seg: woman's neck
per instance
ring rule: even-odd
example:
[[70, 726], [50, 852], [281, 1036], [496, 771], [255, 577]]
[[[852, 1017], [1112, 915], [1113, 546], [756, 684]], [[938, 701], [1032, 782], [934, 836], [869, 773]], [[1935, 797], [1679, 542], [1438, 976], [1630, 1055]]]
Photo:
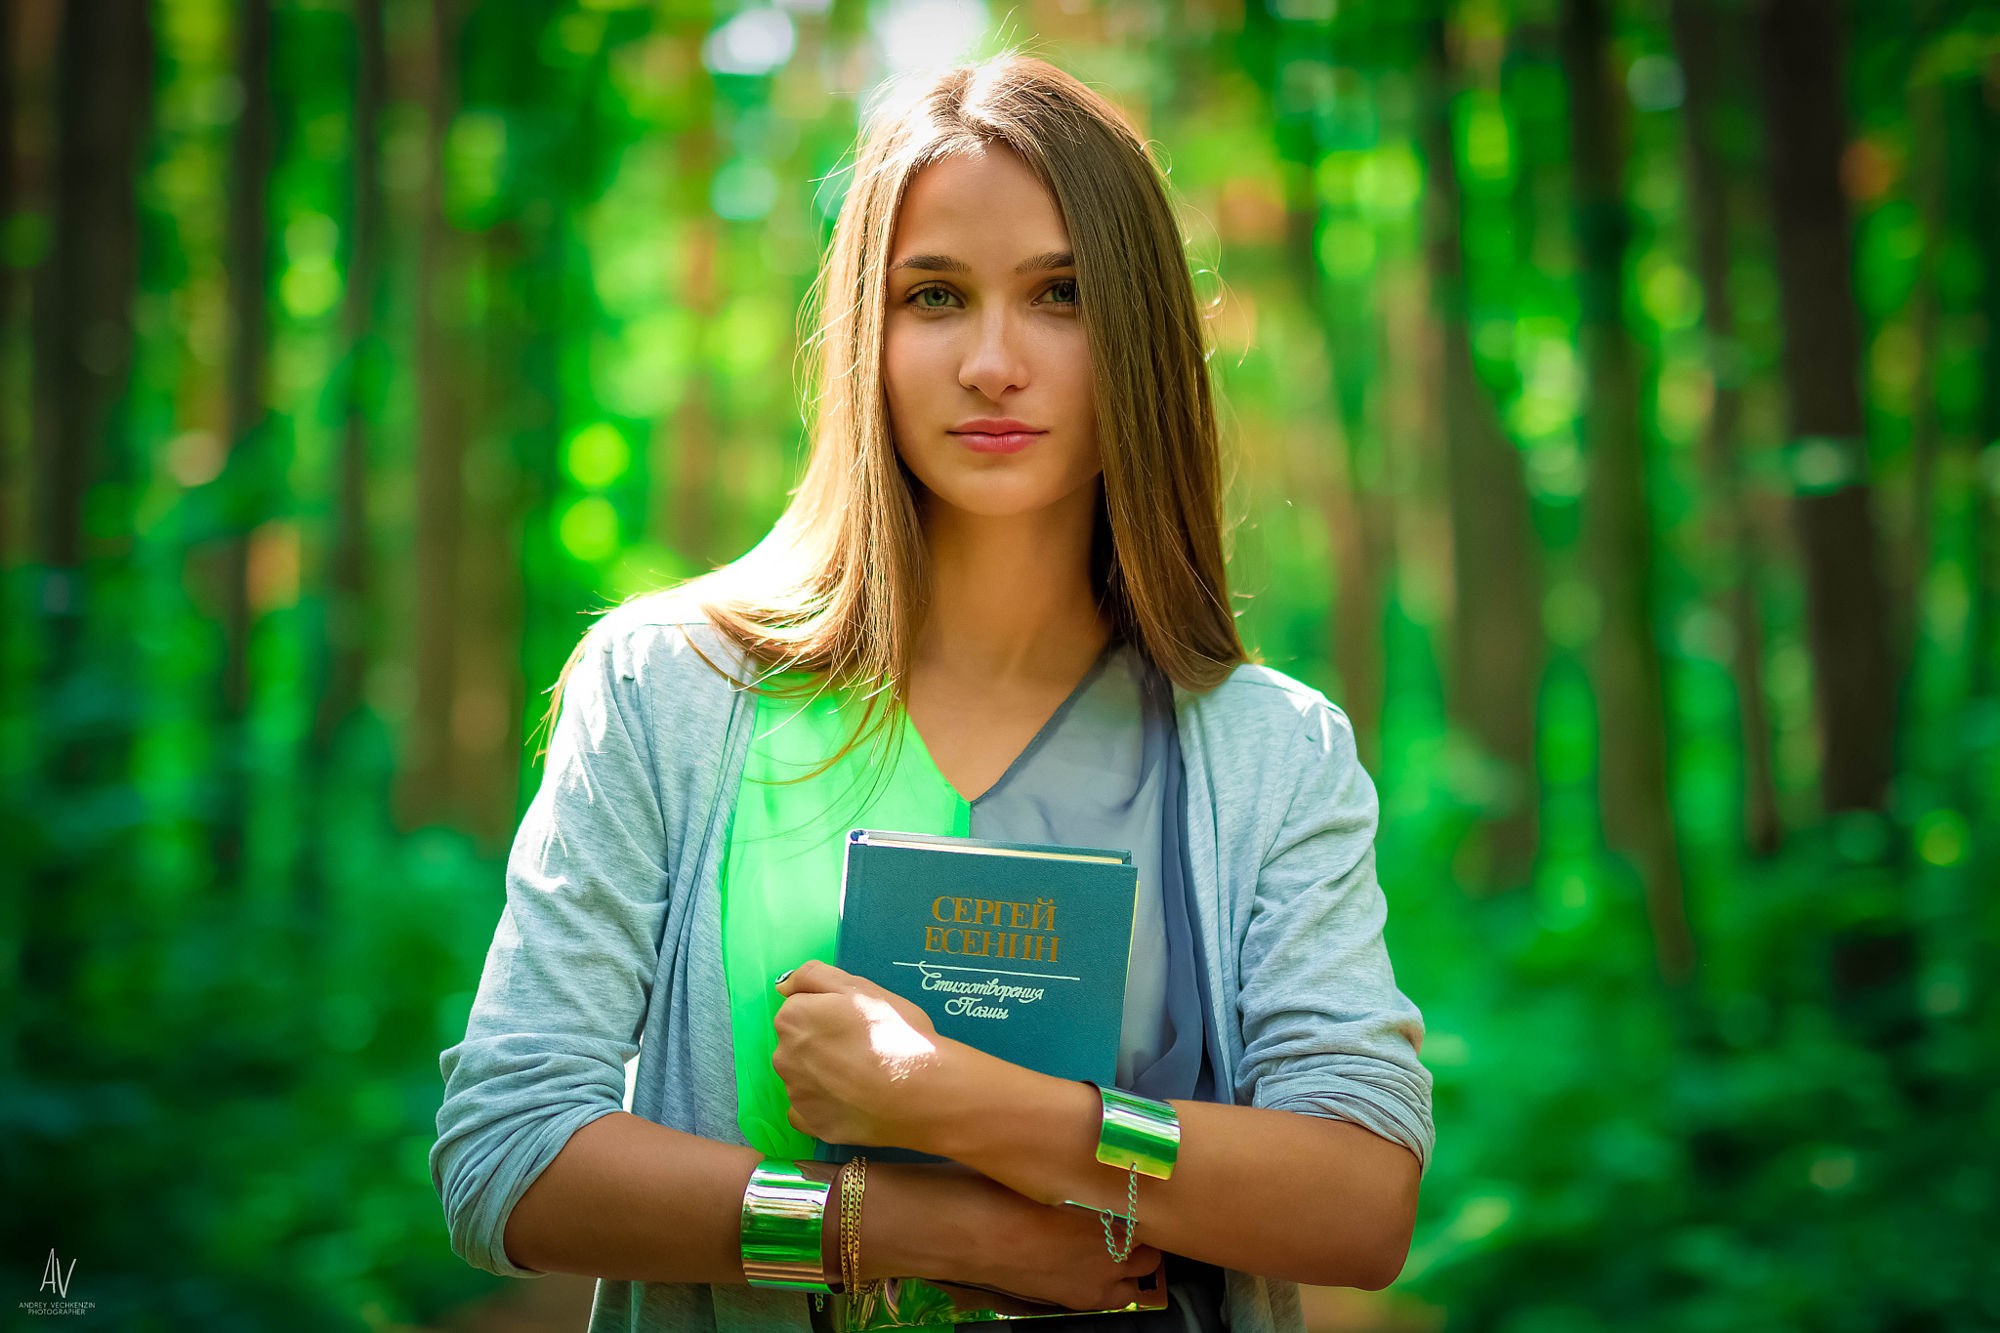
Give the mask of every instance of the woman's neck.
[[1112, 628], [1098, 607], [1090, 575], [1091, 544], [1097, 499], [1094, 486], [1080, 489], [1071, 500], [1028, 515], [986, 517], [933, 505], [923, 515], [933, 581], [928, 614], [916, 642], [913, 669], [1000, 686], [1071, 682], [1100, 654]]

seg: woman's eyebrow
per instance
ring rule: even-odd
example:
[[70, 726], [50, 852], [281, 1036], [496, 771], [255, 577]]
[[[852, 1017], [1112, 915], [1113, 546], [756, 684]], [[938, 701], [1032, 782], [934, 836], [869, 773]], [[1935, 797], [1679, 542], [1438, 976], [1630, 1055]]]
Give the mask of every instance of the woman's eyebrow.
[[[944, 254], [922, 253], [907, 257], [891, 265], [890, 272], [906, 269], [915, 269], [963, 274], [971, 271], [970, 266], [963, 261]], [[1016, 266], [1015, 273], [1019, 274], [1075, 267], [1074, 253], [1066, 251], [1049, 251], [1025, 260]]]

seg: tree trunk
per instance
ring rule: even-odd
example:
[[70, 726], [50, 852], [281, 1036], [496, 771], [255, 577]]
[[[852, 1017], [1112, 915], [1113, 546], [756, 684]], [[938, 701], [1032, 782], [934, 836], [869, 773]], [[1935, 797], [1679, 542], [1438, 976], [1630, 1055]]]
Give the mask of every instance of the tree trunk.
[[[109, 0], [63, 8], [55, 46], [51, 249], [36, 278], [30, 480], [31, 559], [41, 567], [38, 608], [43, 631], [41, 678], [36, 684], [42, 785], [40, 800], [56, 810], [83, 811], [129, 782], [132, 710], [129, 659], [91, 651], [85, 639], [109, 562], [84, 529], [84, 497], [94, 484], [128, 488], [132, 472], [120, 416], [131, 374], [139, 228], [135, 183], [149, 121], [154, 72], [149, 10], [142, 0]], [[20, 938], [33, 942], [20, 959], [22, 1059], [50, 1074], [76, 1063], [68, 1000], [99, 891], [122, 886], [131, 875], [126, 831], [112, 826], [87, 842], [53, 838], [39, 822], [24, 825], [26, 847], [9, 851], [25, 860], [34, 890], [22, 898]]]
[[[1994, 534], [2000, 527], [2000, 488], [1990, 483], [1972, 486], [1969, 559], [1972, 587], [1972, 606], [1966, 642], [1971, 661], [1966, 700], [1969, 715], [2000, 692], [2000, 557]], [[2000, 173], [1989, 169], [1976, 173], [1970, 210], [1970, 233], [1977, 238], [1983, 271], [1983, 394], [1977, 432], [1970, 446], [1976, 451], [1983, 448], [1990, 468], [1993, 448], [2000, 447]], [[1966, 94], [1972, 103], [1970, 123], [1975, 126], [1970, 161], [1987, 165], [2000, 160], [2000, 88], [1990, 73], [1983, 86], [1974, 82]], [[1960, 808], [1969, 811], [1986, 806], [1992, 795], [1981, 777], [1980, 751], [1969, 745], [1961, 749]], [[1979, 457], [1967, 460], [1966, 476], [1980, 476]]]
[[[12, 569], [17, 563], [13, 520], [15, 443], [14, 433], [15, 351], [12, 263], [0, 257], [0, 569]], [[0, 237], [5, 235], [17, 209], [15, 171], [15, 6], [0, 4]], [[14, 682], [6, 664], [13, 660], [9, 650], [13, 627], [28, 618], [11, 604], [14, 589], [0, 582], [0, 710], [5, 708]]]
[[1328, 447], [1307, 455], [1318, 458], [1329, 452], [1338, 460], [1306, 479], [1310, 492], [1317, 494], [1329, 537], [1335, 588], [1328, 654], [1339, 680], [1339, 702], [1353, 722], [1357, 747], [1363, 764], [1379, 771], [1384, 690], [1381, 581], [1383, 576], [1384, 506], [1367, 500], [1356, 458], [1359, 436], [1344, 410], [1340, 387], [1344, 357], [1338, 330], [1327, 300], [1315, 244], [1320, 210], [1309, 162], [1296, 164], [1287, 173], [1286, 248], [1296, 290], [1318, 329], [1328, 370], [1328, 388], [1323, 407]]
[[[1884, 814], [1894, 765], [1896, 677], [1868, 467], [1861, 388], [1861, 328], [1853, 287], [1849, 222], [1840, 173], [1847, 137], [1838, 15], [1814, 0], [1765, 0], [1758, 22], [1783, 336], [1785, 394], [1796, 460], [1794, 513], [1804, 562], [1808, 638], [1823, 748], [1821, 786], [1826, 812]], [[1910, 926], [1891, 909], [1868, 921], [1834, 930], [1828, 949], [1834, 1010], [1849, 1026], [1883, 1047], [1900, 1046], [1919, 1030], [1913, 992], [1916, 946]], [[1854, 894], [1876, 894], [1895, 872], [1861, 867]], [[1893, 839], [1886, 839], [1885, 866], [1897, 860]]]
[[1713, 540], [1729, 549], [1736, 576], [1720, 608], [1731, 628], [1730, 670], [1738, 707], [1739, 736], [1744, 758], [1743, 818], [1746, 847], [1759, 857], [1775, 854], [1783, 837], [1775, 788], [1771, 726], [1765, 701], [1763, 624], [1758, 601], [1764, 558], [1744, 492], [1741, 430], [1743, 357], [1729, 287], [1729, 172], [1720, 143], [1724, 72], [1740, 69], [1740, 35], [1724, 26], [1727, 21], [1716, 0], [1672, 0], [1670, 22], [1685, 81], [1684, 151], [1696, 273], [1702, 288], [1709, 364], [1713, 385], [1712, 408], [1704, 430], [1702, 457], [1714, 505], [1708, 526]]
[[460, 436], [457, 370], [439, 308], [456, 271], [456, 252], [442, 212], [445, 141], [455, 101], [453, 58], [457, 25], [453, 0], [432, 0], [425, 88], [427, 176], [422, 196], [415, 298], [417, 430], [414, 620], [409, 630], [414, 649], [414, 701], [401, 805], [406, 823], [416, 824], [448, 817], [455, 805], [452, 711], [457, 681], [456, 631], [463, 453]]
[[1822, 793], [1827, 812], [1884, 810], [1894, 764], [1894, 677], [1886, 600], [1867, 464], [1862, 401], [1860, 319], [1853, 292], [1849, 220], [1839, 172], [1847, 137], [1837, 15], [1817, 0], [1765, 0], [1758, 24], [1782, 324], [1784, 381], [1799, 489], [1794, 510], [1805, 566], [1808, 631], [1823, 748]]
[[369, 650], [368, 594], [368, 445], [384, 368], [373, 317], [384, 212], [379, 140], [386, 74], [386, 54], [381, 0], [355, 0], [355, 68], [351, 173], [352, 209], [349, 221], [341, 323], [344, 350], [343, 427], [334, 480], [334, 521], [325, 569], [325, 635], [323, 673], [309, 744], [308, 767], [312, 809], [306, 812], [300, 841], [302, 910], [309, 920], [321, 915], [330, 847], [328, 820], [339, 814], [336, 796], [337, 743], [346, 723], [360, 707]]
[[1599, 598], [1601, 623], [1594, 664], [1598, 719], [1599, 786], [1607, 843], [1632, 857], [1642, 876], [1659, 971], [1671, 982], [1687, 979], [1694, 957], [1669, 800], [1667, 739], [1661, 655], [1654, 637], [1653, 538], [1645, 497], [1637, 353], [1624, 326], [1621, 290], [1631, 222], [1622, 195], [1621, 90], [1612, 74], [1607, 12], [1603, 0], [1564, 0], [1561, 38], [1562, 60], [1573, 101], [1570, 116], [1579, 251], [1580, 333], [1587, 389], [1583, 433], [1589, 463], [1583, 539]]
[[1327, 524], [1334, 563], [1335, 593], [1331, 639], [1332, 656], [1340, 684], [1340, 705], [1352, 720], [1360, 761], [1372, 771], [1380, 773], [1386, 684], [1382, 584], [1388, 564], [1391, 533], [1381, 518], [1382, 503], [1357, 489], [1354, 435], [1337, 420], [1331, 429], [1341, 463], [1321, 484], [1321, 509]]
[[[14, 636], [33, 618], [18, 571], [27, 561], [26, 553], [16, 550], [15, 506], [16, 436], [13, 429], [22, 395], [17, 386], [17, 328], [13, 313], [12, 256], [0, 260], [0, 716], [12, 716], [16, 693], [27, 697], [33, 686], [16, 682]], [[0, 3], [0, 236], [5, 236], [18, 206], [15, 191], [15, 6]], [[26, 937], [23, 894], [0, 894], [0, 994], [18, 996]], [[24, 819], [19, 811], [0, 809], [0, 838], [21, 858], [29, 853]], [[21, 1069], [18, 1046], [19, 1019], [0, 1023], [0, 1071]]]
[[314, 723], [315, 748], [323, 755], [330, 751], [336, 732], [360, 704], [367, 662], [367, 478], [371, 415], [378, 403], [382, 367], [374, 316], [383, 211], [379, 137], [386, 73], [382, 0], [353, 0], [356, 25], [356, 64], [353, 112], [352, 211], [341, 324], [347, 372], [344, 390], [342, 441], [337, 464], [335, 518], [329, 573], [328, 673]]
[[477, 260], [486, 269], [482, 289], [489, 294], [476, 343], [480, 365], [475, 424], [468, 421], [467, 437], [476, 453], [468, 460], [465, 500], [467, 516], [459, 611], [453, 622], [458, 636], [458, 686], [451, 715], [466, 826], [488, 846], [502, 851], [515, 820], [515, 796], [522, 741], [520, 724], [523, 706], [519, 651], [523, 631], [520, 533], [527, 518], [521, 473], [512, 456], [507, 404], [522, 382], [523, 328], [518, 306], [501, 295], [523, 259], [517, 224], [509, 220], [487, 231]]
[[1440, 401], [1444, 491], [1452, 535], [1452, 630], [1445, 681], [1446, 711], [1506, 778], [1506, 803], [1486, 827], [1482, 880], [1497, 885], [1521, 885], [1530, 879], [1538, 837], [1538, 791], [1535, 739], [1543, 640], [1541, 625], [1542, 586], [1523, 468], [1477, 375], [1469, 329], [1461, 227], [1462, 196], [1449, 113], [1459, 78], [1442, 18], [1425, 24], [1423, 109], [1418, 129], [1425, 164], [1424, 221], [1425, 254], [1441, 380]]
[[1915, 654], [1921, 631], [1925, 586], [1932, 561], [1932, 538], [1939, 445], [1943, 426], [1937, 395], [1937, 365], [1940, 354], [1941, 315], [1940, 256], [1946, 245], [1946, 141], [1948, 132], [1942, 87], [1935, 79], [1909, 87], [1907, 120], [1913, 142], [1910, 176], [1921, 232], [1910, 317], [1915, 372], [1910, 392], [1910, 480], [1890, 596], [1892, 673], [1900, 688], [1896, 714], [1908, 717], [1915, 692]]
[[684, 382], [676, 409], [656, 432], [650, 448], [650, 472], [656, 488], [653, 509], [661, 540], [686, 566], [700, 571], [730, 554], [716, 550], [717, 536], [714, 454], [717, 447], [710, 364], [711, 335], [721, 307], [715, 271], [720, 240], [719, 225], [709, 199], [720, 153], [714, 111], [714, 91], [701, 57], [702, 33], [697, 25], [678, 38], [677, 65], [688, 82], [676, 135], [678, 196], [677, 216], [684, 231], [675, 291], [678, 302], [694, 317], [687, 364], [672, 369]]
[[271, 14], [269, 0], [245, 0], [238, 11], [237, 72], [243, 104], [232, 143], [225, 243], [230, 338], [225, 371], [225, 434], [230, 452], [223, 479], [228, 510], [219, 577], [224, 642], [218, 717], [219, 793], [212, 833], [212, 854], [218, 884], [239, 884], [250, 803], [248, 773], [249, 646], [252, 614], [249, 597], [249, 542], [266, 445], [269, 320], [266, 306], [269, 246], [268, 189], [273, 148], [270, 66]]
[[[1367, 440], [1358, 405], [1363, 374], [1355, 368], [1352, 343], [1341, 326], [1339, 302], [1328, 295], [1318, 251], [1319, 229], [1326, 209], [1313, 175], [1324, 154], [1313, 118], [1266, 101], [1263, 112], [1273, 120], [1283, 164], [1284, 250], [1288, 283], [1317, 332], [1326, 370], [1318, 378], [1327, 387], [1315, 405], [1326, 423], [1304, 450], [1287, 449], [1287, 461], [1302, 454], [1315, 464], [1297, 484], [1315, 496], [1329, 538], [1333, 604], [1326, 642], [1339, 702], [1352, 721], [1360, 760], [1373, 771], [1380, 772], [1386, 669], [1383, 589], [1391, 563], [1391, 505], [1370, 495], [1363, 451]], [[1258, 71], [1256, 86], [1268, 97], [1276, 83], [1274, 19], [1253, 9], [1238, 40], [1238, 61]], [[1372, 329], [1373, 313], [1368, 310], [1359, 320]]]

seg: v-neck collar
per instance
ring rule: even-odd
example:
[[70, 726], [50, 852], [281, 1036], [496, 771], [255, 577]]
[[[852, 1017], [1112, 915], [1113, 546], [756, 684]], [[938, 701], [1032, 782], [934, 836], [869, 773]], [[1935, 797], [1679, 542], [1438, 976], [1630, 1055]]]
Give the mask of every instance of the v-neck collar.
[[1065, 716], [1103, 672], [1122, 642], [1120, 636], [1113, 634], [1107, 641], [1092, 664], [1068, 694], [996, 779], [976, 797], [966, 797], [945, 777], [906, 708], [899, 706], [905, 731], [938, 781], [967, 807], [974, 807], [1001, 788], [1055, 730]]

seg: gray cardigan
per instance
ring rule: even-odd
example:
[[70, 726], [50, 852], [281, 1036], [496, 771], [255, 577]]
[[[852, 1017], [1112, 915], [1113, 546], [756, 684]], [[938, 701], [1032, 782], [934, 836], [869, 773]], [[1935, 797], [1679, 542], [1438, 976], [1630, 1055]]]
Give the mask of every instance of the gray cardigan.
[[[542, 783], [513, 841], [502, 910], [462, 1041], [440, 1054], [445, 1091], [430, 1161], [455, 1253], [472, 1265], [506, 1276], [540, 1276], [508, 1262], [502, 1239], [511, 1209], [578, 1128], [626, 1106], [626, 1061], [639, 1057], [629, 1109], [658, 1124], [740, 1145], [717, 879], [755, 706], [690, 648], [744, 679], [744, 661], [686, 601], [664, 593], [626, 604], [594, 625], [570, 677]], [[1187, 774], [1188, 833], [1216, 1033], [1217, 1080], [1240, 1103], [1351, 1121], [1410, 1149], [1427, 1170], [1433, 1141], [1430, 1074], [1416, 1058], [1424, 1027], [1418, 1010], [1396, 987], [1382, 935], [1387, 906], [1373, 867], [1377, 800], [1344, 714], [1319, 692], [1269, 668], [1245, 664], [1206, 694], [1175, 690], [1177, 728]], [[807, 1300], [798, 1293], [738, 1286], [599, 1281], [591, 1330], [807, 1330]], [[1230, 1271], [1225, 1314], [1236, 1333], [1300, 1333], [1303, 1323], [1296, 1284]]]

